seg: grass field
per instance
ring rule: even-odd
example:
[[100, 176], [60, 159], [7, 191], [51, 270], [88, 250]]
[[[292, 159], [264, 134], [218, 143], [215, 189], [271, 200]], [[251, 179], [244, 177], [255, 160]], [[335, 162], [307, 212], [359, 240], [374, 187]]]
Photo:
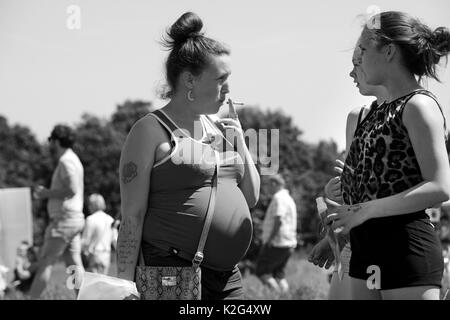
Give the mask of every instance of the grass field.
[[[249, 272], [243, 273], [243, 283], [246, 293], [246, 300], [319, 300], [326, 299], [329, 286], [326, 272], [308, 262], [304, 253], [298, 252], [292, 256], [287, 266], [286, 273], [286, 277], [290, 285], [290, 291], [286, 294], [281, 295], [273, 292], [263, 285], [257, 277]], [[74, 291], [68, 289], [65, 284], [68, 275], [65, 272], [65, 267], [63, 263], [57, 263], [53, 269], [52, 276], [50, 283], [43, 295], [43, 299], [50, 300], [72, 300], [76, 299]], [[4, 297], [9, 300], [23, 300], [28, 298], [19, 292], [11, 292]], [[111, 265], [110, 275], [115, 276], [116, 272], [115, 267], [115, 261]]]

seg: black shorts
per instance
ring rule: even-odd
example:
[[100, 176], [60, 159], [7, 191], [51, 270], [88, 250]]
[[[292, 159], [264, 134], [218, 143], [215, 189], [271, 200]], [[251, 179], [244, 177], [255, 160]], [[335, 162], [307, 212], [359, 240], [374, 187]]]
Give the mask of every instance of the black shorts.
[[290, 247], [275, 247], [267, 245], [262, 247], [257, 262], [255, 274], [259, 277], [266, 274], [271, 274], [274, 278], [279, 279], [283, 279], [285, 276], [285, 268], [290, 257], [293, 253], [294, 249]]
[[443, 272], [443, 262], [442, 251], [438, 235], [425, 212], [420, 212], [398, 216], [372, 219], [351, 230], [350, 235], [352, 253], [350, 264], [349, 276], [363, 280], [374, 279], [375, 272], [379, 272], [379, 284], [377, 288], [384, 290], [416, 286], [432, 286], [441, 287]]
[[[204, 266], [201, 266], [201, 300], [244, 300], [244, 292], [241, 274], [239, 269], [236, 265], [232, 270], [226, 271], [221, 271], [213, 270]], [[178, 256], [172, 252], [170, 252], [160, 249], [145, 242], [142, 242], [142, 249], [145, 265], [150, 266], [191, 266], [193, 262]]]

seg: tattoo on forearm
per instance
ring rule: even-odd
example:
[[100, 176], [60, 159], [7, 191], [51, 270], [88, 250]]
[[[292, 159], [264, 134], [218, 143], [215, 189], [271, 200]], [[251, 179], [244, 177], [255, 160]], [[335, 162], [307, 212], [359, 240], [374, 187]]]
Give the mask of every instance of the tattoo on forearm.
[[122, 180], [124, 184], [131, 182], [137, 175], [137, 165], [133, 162], [129, 162], [123, 166], [122, 171]]
[[347, 210], [350, 211], [357, 212], [361, 210], [362, 208], [363, 207], [359, 204], [355, 204], [357, 205], [353, 205], [349, 206]]
[[125, 217], [121, 224], [118, 240], [117, 255], [117, 260], [118, 272], [121, 273], [125, 272], [127, 268], [134, 268], [137, 262], [136, 255], [140, 247], [140, 241], [137, 237], [138, 224], [136, 220], [128, 217]]

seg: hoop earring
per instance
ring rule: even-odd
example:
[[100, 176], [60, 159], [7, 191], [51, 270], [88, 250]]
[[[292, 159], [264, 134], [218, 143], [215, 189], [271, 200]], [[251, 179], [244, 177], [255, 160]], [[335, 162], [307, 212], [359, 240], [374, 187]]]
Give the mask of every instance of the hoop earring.
[[191, 96], [192, 94], [192, 90], [189, 90], [187, 94], [187, 99], [192, 102], [192, 101], [196, 100]]

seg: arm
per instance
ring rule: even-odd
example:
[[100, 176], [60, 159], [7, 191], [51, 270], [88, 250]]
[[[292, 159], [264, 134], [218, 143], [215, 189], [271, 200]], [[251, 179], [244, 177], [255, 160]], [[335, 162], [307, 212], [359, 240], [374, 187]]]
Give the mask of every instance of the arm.
[[36, 197], [40, 199], [46, 199], [50, 198], [59, 199], [65, 199], [70, 198], [74, 196], [76, 192], [76, 176], [75, 169], [71, 163], [66, 161], [60, 161], [58, 166], [61, 166], [61, 170], [63, 177], [62, 182], [63, 180], [63, 187], [56, 189], [51, 189], [45, 188], [41, 186], [37, 187], [36, 193]]
[[259, 198], [260, 188], [260, 177], [252, 158], [250, 153], [245, 143], [244, 139], [238, 143], [243, 147], [238, 147], [238, 151], [241, 157], [244, 161], [244, 166], [245, 170], [244, 175], [240, 183], [239, 182], [239, 187], [243, 193], [248, 205], [250, 208], [254, 207], [257, 203]]
[[445, 146], [443, 123], [443, 117], [434, 100], [426, 96], [416, 95], [406, 104], [403, 115], [403, 121], [408, 131], [409, 137], [415, 152], [424, 181], [417, 185], [396, 195], [351, 206], [345, 206], [337, 207], [334, 215], [329, 216], [331, 220], [337, 220], [333, 225], [334, 229], [343, 226], [345, 232], [369, 219], [383, 217], [406, 214], [423, 210], [438, 203], [448, 201], [450, 192], [450, 184], [449, 180], [450, 170], [448, 157]]
[[145, 117], [137, 122], [130, 132], [122, 150], [119, 169], [121, 200], [121, 209], [122, 219], [118, 235], [117, 250], [117, 263], [118, 277], [134, 282], [135, 268], [137, 264], [141, 242], [144, 218], [147, 210], [151, 170], [154, 163], [154, 152], [156, 148], [156, 143], [154, 139], [147, 138], [158, 136], [158, 132], [154, 128], [156, 128], [153, 117]]
[[[334, 170], [337, 175], [329, 180], [324, 189], [325, 196], [329, 199], [342, 204], [342, 200], [341, 185], [340, 176], [342, 172], [344, 167], [344, 163], [338, 159], [336, 161], [336, 165], [334, 168]], [[344, 159], [347, 157], [354, 135], [357, 125], [359, 114], [362, 108], [355, 108], [349, 113], [347, 117], [346, 128], [346, 147], [344, 155]]]
[[81, 239], [82, 249], [84, 251], [89, 251], [89, 246], [92, 240], [92, 234], [91, 221], [88, 216], [88, 218], [85, 221], [85, 225], [83, 230]]
[[280, 199], [275, 196], [274, 196], [269, 206], [268, 210], [269, 210], [274, 213], [273, 216], [274, 222], [273, 227], [270, 234], [266, 244], [270, 244], [277, 235], [280, 229], [282, 222], [282, 210], [284, 210], [283, 205], [280, 200]]
[[[245, 172], [243, 177], [239, 184], [239, 187], [243, 193], [247, 203], [250, 208], [254, 207], [258, 202], [260, 190], [260, 177], [247, 146], [246, 147], [245, 138], [239, 120], [231, 119], [220, 119], [215, 123], [226, 132], [228, 129], [233, 130], [233, 134], [226, 134], [227, 140], [232, 141], [237, 137], [237, 151], [243, 160]], [[229, 137], [233, 137], [233, 139], [229, 139]]]

